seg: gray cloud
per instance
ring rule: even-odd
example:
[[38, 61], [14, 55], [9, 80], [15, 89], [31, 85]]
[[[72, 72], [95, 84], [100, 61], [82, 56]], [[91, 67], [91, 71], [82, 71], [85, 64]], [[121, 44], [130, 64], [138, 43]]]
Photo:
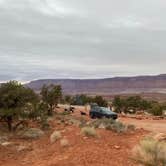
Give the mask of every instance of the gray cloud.
[[165, 19], [166, 13], [166, 2], [162, 0], [144, 0], [140, 1], [134, 0], [118, 1], [108, 0], [103, 1], [99, 0], [34, 0], [0, 0], [0, 80], [18, 79], [24, 81], [41, 78], [85, 78], [108, 77], [123, 75], [131, 75], [154, 74], [165, 73], [166, 69], [166, 49], [165, 45], [166, 41], [166, 23]]

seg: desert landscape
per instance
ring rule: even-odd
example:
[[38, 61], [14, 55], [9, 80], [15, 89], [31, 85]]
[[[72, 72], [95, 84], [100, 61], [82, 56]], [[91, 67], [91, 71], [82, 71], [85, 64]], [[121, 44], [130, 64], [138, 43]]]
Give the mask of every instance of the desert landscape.
[[166, 0], [160, 0], [79, 0], [0, 0], [0, 166], [166, 166], [166, 45]]
[[[0, 151], [0, 164], [6, 166], [16, 166], [20, 165], [26, 166], [30, 165], [39, 166], [57, 166], [62, 165], [71, 166], [75, 165], [86, 166], [96, 166], [109, 165], [118, 166], [129, 165], [133, 166], [137, 164], [130, 159], [132, 149], [139, 141], [144, 136], [149, 133], [142, 129], [138, 129], [133, 132], [125, 134], [119, 134], [109, 131], [105, 131], [105, 129], [98, 129], [97, 131], [98, 137], [94, 138], [90, 138], [82, 135], [79, 127], [73, 124], [61, 123], [55, 119], [51, 121], [51, 131], [47, 132], [40, 138], [36, 140], [29, 140], [14, 138], [11, 139], [11, 145], [1, 146]], [[54, 143], [50, 143], [50, 136], [53, 131], [60, 131], [62, 135], [62, 138]], [[61, 145], [61, 139], [67, 139], [69, 145], [65, 146]]]
[[[71, 166], [75, 165], [84, 166], [136, 166], [140, 164], [145, 165], [150, 164], [156, 166], [156, 163], [160, 165], [165, 166], [166, 156], [165, 146], [166, 136], [166, 118], [164, 114], [154, 115], [146, 110], [142, 111], [138, 109], [141, 104], [141, 102], [149, 104], [150, 101], [147, 101], [137, 96], [130, 96], [126, 99], [117, 97], [111, 102], [111, 108], [118, 112], [118, 118], [115, 120], [108, 118], [97, 118], [93, 119], [89, 116], [92, 110], [92, 106], [87, 103], [93, 101], [98, 104], [97, 108], [107, 108], [109, 102], [100, 96], [90, 97], [83, 95], [70, 96], [62, 97], [60, 86], [54, 85], [45, 85], [41, 88], [40, 97], [40, 102], [33, 105], [26, 105], [22, 106], [21, 112], [13, 112], [19, 106], [10, 105], [9, 98], [15, 102], [19, 95], [23, 95], [18, 101], [23, 102], [24, 96], [23, 93], [27, 93], [25, 100], [28, 99], [29, 92], [30, 89], [16, 82], [7, 82], [9, 83], [2, 84], [0, 90], [1, 97], [0, 104], [1, 102], [0, 141], [0, 165], [7, 166], [27, 166], [31, 165], [36, 166]], [[3, 111], [3, 106], [6, 108], [6, 103], [14, 110], [8, 113]], [[117, 107], [116, 103], [117, 98], [125, 102], [122, 107]], [[31, 104], [35, 101], [36, 94], [31, 89], [30, 97], [29, 99], [33, 99]], [[137, 111], [134, 113], [129, 111], [131, 108], [130, 104]], [[154, 153], [158, 153], [159, 158], [153, 157]], [[18, 96], [14, 97], [10, 95], [15, 92]], [[162, 103], [155, 103], [154, 107], [158, 106]], [[46, 102], [49, 107], [43, 107]], [[82, 105], [75, 105], [81, 101]], [[155, 148], [162, 145], [162, 149]], [[120, 114], [119, 109], [124, 109], [121, 113]], [[21, 93], [20, 94], [21, 89], [26, 91]], [[127, 107], [125, 111], [124, 107], [125, 103]], [[10, 94], [7, 98], [6, 99], [6, 94]], [[76, 102], [73, 106], [71, 102]], [[138, 146], [143, 149], [138, 150]], [[144, 153], [144, 148], [148, 149]], [[142, 145], [143, 140], [146, 144]], [[134, 101], [130, 102], [129, 103], [129, 99]], [[140, 105], [136, 104], [140, 101]], [[12, 121], [8, 120], [12, 117]], [[152, 152], [148, 150], [152, 148]], [[34, 98], [31, 97], [35, 94]]]
[[[118, 134], [104, 129], [97, 129], [98, 137], [87, 137], [81, 134], [80, 128], [75, 124], [65, 121], [67, 122], [62, 123], [57, 120], [55, 115], [55, 120], [54, 118], [50, 120], [51, 130], [47, 131], [42, 137], [34, 140], [32, 139], [20, 139], [15, 136], [11, 136], [10, 143], [0, 146], [0, 164], [6, 166], [22, 166], [20, 165], [26, 166], [30, 165], [39, 166], [57, 166], [62, 165], [71, 166], [75, 165], [86, 166], [100, 166], [104, 165], [121, 166], [137, 166], [136, 162], [132, 158], [132, 151], [136, 144], [142, 139], [146, 136], [151, 134], [156, 135], [159, 133], [166, 133], [166, 120], [151, 120], [153, 119], [145, 120], [138, 120], [134, 118], [124, 117], [118, 119], [126, 124], [133, 124], [137, 127], [134, 131], [130, 131], [126, 133], [122, 133]], [[57, 142], [53, 143], [50, 142], [50, 136], [53, 131], [61, 131], [62, 137]], [[72, 114], [72, 118], [76, 117], [78, 120], [80, 116], [78, 108], [76, 113]], [[68, 143], [65, 147], [60, 140], [68, 139]], [[85, 117], [89, 123], [90, 119], [87, 117]], [[80, 109], [84, 111], [84, 108]], [[37, 127], [32, 125], [33, 127]]]

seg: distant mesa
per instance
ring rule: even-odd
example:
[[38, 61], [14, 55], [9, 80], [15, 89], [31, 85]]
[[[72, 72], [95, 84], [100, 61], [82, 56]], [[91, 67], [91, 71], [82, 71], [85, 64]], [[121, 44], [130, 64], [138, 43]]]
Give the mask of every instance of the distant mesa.
[[39, 91], [44, 84], [57, 84], [62, 86], [64, 93], [69, 94], [76, 94], [80, 93], [93, 94], [103, 94], [107, 95], [112, 94], [118, 94], [147, 93], [165, 93], [166, 95], [166, 74], [160, 74], [162, 75], [152, 76], [147, 76], [127, 77], [119, 77], [100, 79], [83, 79], [85, 80], [77, 79], [47, 79], [32, 81], [29, 83], [24, 85], [36, 90], [34, 91]]

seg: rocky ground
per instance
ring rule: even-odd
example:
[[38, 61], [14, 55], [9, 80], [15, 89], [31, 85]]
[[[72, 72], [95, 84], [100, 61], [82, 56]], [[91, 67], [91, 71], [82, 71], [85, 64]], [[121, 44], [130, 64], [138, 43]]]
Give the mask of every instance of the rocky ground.
[[[145, 130], [143, 125], [139, 126], [138, 124], [135, 125], [139, 128], [134, 131], [125, 133], [117, 133], [103, 129], [97, 129], [97, 137], [87, 137], [81, 134], [81, 130], [78, 125], [74, 124], [61, 123], [56, 117], [50, 120], [51, 130], [46, 130], [43, 134], [39, 132], [40, 136], [34, 139], [30, 138], [29, 139], [21, 138], [17, 135], [7, 135], [7, 138], [3, 136], [4, 143], [0, 145], [0, 165], [5, 166], [63, 166], [136, 166], [137, 164], [131, 159], [132, 155], [132, 150], [135, 145], [145, 136], [150, 132]], [[61, 135], [58, 140], [54, 142], [50, 142], [50, 135], [55, 131], [60, 131]], [[127, 118], [120, 119], [126, 123], [135, 123]], [[79, 111], [77, 111], [72, 117], [80, 117]], [[62, 139], [68, 141], [66, 145], [62, 144]], [[90, 118], [84, 117], [88, 120]], [[162, 123], [165, 124], [164, 120]]]

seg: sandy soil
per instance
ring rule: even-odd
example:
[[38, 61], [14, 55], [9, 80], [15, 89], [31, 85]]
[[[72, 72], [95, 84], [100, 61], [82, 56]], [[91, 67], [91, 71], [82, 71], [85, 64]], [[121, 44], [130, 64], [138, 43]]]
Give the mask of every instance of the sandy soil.
[[139, 120], [131, 118], [124, 117], [126, 118], [119, 118], [120, 120], [121, 121], [128, 124], [133, 124], [137, 127], [142, 128], [149, 131], [154, 132], [161, 132], [166, 133], [166, 120], [155, 120], [149, 119], [143, 120]]

